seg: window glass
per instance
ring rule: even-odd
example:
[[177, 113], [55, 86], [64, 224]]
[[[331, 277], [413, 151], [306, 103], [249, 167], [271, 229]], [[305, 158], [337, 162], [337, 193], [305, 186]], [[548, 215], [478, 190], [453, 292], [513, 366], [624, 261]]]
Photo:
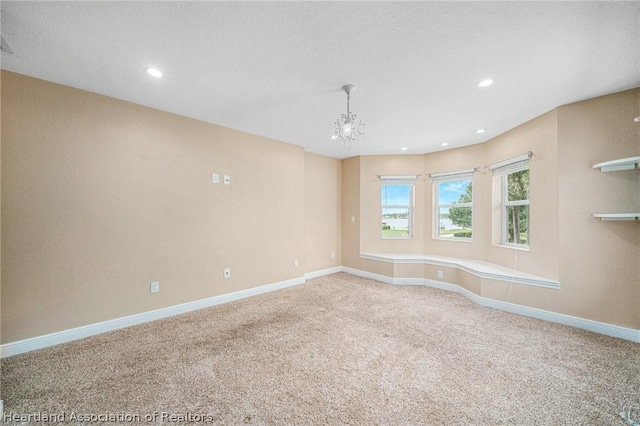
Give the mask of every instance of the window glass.
[[410, 238], [412, 234], [412, 210], [413, 188], [413, 184], [382, 184], [381, 190], [382, 212], [382, 238]]
[[529, 230], [529, 169], [527, 169], [507, 174], [503, 176], [503, 187], [504, 195], [503, 199], [508, 200], [504, 203], [503, 210], [503, 242], [508, 244], [528, 246], [530, 241]]
[[436, 221], [436, 238], [459, 239], [457, 238], [468, 239], [472, 237], [473, 196], [472, 179], [467, 179], [439, 181], [434, 183], [437, 202], [435, 215]]

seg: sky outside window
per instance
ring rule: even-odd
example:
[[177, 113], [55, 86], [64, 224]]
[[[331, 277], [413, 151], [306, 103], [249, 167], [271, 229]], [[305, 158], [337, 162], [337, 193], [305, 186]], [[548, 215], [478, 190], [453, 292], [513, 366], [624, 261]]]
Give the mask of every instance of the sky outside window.
[[412, 194], [413, 186], [409, 184], [383, 184], [381, 188], [382, 214], [382, 238], [410, 238], [411, 234], [411, 214]]
[[398, 205], [408, 206], [410, 203], [410, 194], [411, 190], [409, 185], [382, 185], [382, 203], [387, 206]]
[[459, 181], [443, 182], [438, 184], [439, 204], [451, 204], [455, 202], [459, 202], [461, 195], [466, 193], [466, 189], [470, 184], [472, 180], [462, 180], [464, 181]]

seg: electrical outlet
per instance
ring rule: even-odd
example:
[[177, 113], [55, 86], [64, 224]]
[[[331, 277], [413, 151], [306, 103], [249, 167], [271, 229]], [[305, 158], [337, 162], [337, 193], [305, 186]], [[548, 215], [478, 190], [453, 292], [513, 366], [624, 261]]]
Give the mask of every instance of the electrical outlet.
[[439, 278], [443, 278], [443, 272], [442, 270], [438, 270], [437, 273], [437, 277]]
[[225, 279], [231, 277], [231, 269], [229, 268], [225, 268], [223, 271], [223, 275]]
[[212, 183], [217, 184], [218, 184], [220, 180], [219, 175], [220, 174], [214, 173], [212, 175]]
[[335, 258], [335, 252], [332, 251], [331, 254], [331, 258]]
[[299, 261], [300, 260], [296, 259], [294, 261], [294, 267], [297, 267], [295, 268], [299, 267]]
[[158, 293], [159, 291], [159, 282], [151, 282], [150, 285], [150, 292], [153, 293]]
[[351, 216], [351, 222], [354, 223], [356, 222], [356, 220], [355, 216]]

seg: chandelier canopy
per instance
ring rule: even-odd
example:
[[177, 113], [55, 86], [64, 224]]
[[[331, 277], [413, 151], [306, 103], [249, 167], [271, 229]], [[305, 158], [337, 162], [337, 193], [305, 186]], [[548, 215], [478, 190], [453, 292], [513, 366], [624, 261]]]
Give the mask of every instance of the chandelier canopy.
[[355, 85], [350, 84], [342, 86], [342, 90], [347, 93], [347, 110], [346, 114], [341, 114], [339, 118], [336, 120], [334, 133], [332, 139], [343, 143], [344, 147], [348, 149], [354, 144], [354, 142], [361, 138], [364, 140], [365, 126], [363, 122], [357, 120], [357, 116], [350, 111], [350, 93], [355, 89]]

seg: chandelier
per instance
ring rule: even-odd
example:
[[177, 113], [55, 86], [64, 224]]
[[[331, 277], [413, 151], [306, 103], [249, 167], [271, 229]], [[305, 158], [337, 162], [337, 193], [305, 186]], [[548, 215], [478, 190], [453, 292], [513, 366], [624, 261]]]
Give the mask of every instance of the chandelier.
[[349, 149], [361, 136], [364, 141], [365, 124], [361, 121], [357, 121], [357, 116], [350, 111], [350, 93], [355, 89], [355, 85], [350, 84], [342, 86], [342, 90], [347, 93], [347, 110], [346, 114], [341, 114], [339, 118], [336, 120], [334, 134], [331, 139], [342, 142], [345, 148]]

